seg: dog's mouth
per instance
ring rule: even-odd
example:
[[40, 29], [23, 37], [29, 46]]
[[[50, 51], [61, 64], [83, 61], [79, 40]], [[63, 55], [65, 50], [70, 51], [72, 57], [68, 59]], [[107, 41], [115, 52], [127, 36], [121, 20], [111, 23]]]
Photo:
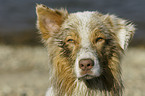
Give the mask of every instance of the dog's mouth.
[[95, 76], [87, 74], [79, 78], [79, 80], [89, 80], [95, 78]]

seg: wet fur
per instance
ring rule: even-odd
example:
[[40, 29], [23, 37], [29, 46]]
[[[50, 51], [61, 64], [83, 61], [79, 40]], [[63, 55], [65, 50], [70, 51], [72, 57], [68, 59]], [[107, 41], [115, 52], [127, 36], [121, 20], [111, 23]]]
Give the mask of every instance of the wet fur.
[[[43, 5], [37, 5], [37, 13], [38, 19], [37, 24], [38, 28], [41, 32], [43, 40], [44, 43], [48, 50], [49, 58], [49, 71], [50, 73], [49, 78], [50, 78], [49, 82], [49, 86], [47, 94], [47, 96], [122, 96], [122, 92], [123, 86], [121, 76], [121, 72], [120, 61], [121, 57], [129, 42], [133, 35], [134, 30], [135, 30], [132, 24], [128, 24], [125, 20], [115, 17], [117, 16], [111, 15], [103, 15], [97, 12], [94, 15], [93, 21], [89, 23], [87, 27], [90, 29], [91, 33], [90, 41], [92, 44], [92, 48], [96, 50], [96, 54], [97, 54], [100, 65], [103, 71], [101, 75], [101, 76], [94, 78], [90, 80], [85, 80], [80, 78], [78, 79], [75, 74], [74, 69], [74, 64], [77, 56], [76, 55], [79, 50], [82, 47], [79, 45], [81, 40], [79, 36], [77, 28], [81, 25], [77, 18], [72, 14], [69, 15], [66, 11], [62, 10], [56, 10], [50, 9], [46, 7]], [[119, 33], [114, 33], [116, 32], [123, 28], [125, 26], [126, 26], [129, 36], [127, 40], [125, 37], [125, 44], [123, 41], [123, 47], [121, 42], [119, 37], [118, 36]], [[46, 17], [54, 18], [55, 21], [48, 21], [49, 23], [53, 22], [55, 26], [54, 26], [52, 30], [50, 24], [49, 26], [43, 25], [43, 20], [41, 20], [41, 12], [43, 12], [42, 15], [49, 14]], [[94, 38], [101, 36], [99, 35], [104, 36], [105, 40], [103, 43], [99, 43], [95, 44]], [[68, 38], [67, 34], [71, 34], [72, 37], [75, 41], [75, 45], [70, 43], [67, 43], [66, 38]], [[59, 19], [60, 17], [60, 20], [55, 20], [55, 18]], [[50, 11], [52, 12], [47, 12]], [[43, 19], [45, 18], [44, 16]], [[124, 23], [119, 23], [122, 22]], [[128, 28], [131, 27], [130, 29]]]

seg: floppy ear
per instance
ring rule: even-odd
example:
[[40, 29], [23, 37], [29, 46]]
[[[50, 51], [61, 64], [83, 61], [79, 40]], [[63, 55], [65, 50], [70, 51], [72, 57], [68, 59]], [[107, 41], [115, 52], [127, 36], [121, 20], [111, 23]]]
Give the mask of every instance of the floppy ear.
[[126, 21], [127, 20], [120, 19], [122, 18], [117, 18], [116, 16], [112, 15], [105, 15], [107, 16], [106, 20], [108, 21], [109, 25], [111, 25], [111, 27], [116, 35], [119, 41], [118, 40], [120, 47], [124, 50], [126, 50], [128, 46], [128, 45], [130, 42], [130, 41], [132, 38], [134, 34], [135, 30], [134, 24], [131, 23]]
[[120, 29], [117, 34], [118, 40], [119, 38], [120, 45], [122, 48], [122, 49], [126, 50], [131, 40], [132, 39], [135, 32], [135, 29], [134, 25], [130, 23], [131, 24], [127, 24], [129, 23], [124, 20], [120, 20], [119, 19]]
[[60, 28], [60, 27], [64, 20], [67, 16], [67, 14], [68, 14], [66, 10], [57, 10], [51, 9], [41, 4], [36, 6], [37, 20], [37, 27], [40, 31], [44, 40], [46, 40], [54, 34], [58, 32]]

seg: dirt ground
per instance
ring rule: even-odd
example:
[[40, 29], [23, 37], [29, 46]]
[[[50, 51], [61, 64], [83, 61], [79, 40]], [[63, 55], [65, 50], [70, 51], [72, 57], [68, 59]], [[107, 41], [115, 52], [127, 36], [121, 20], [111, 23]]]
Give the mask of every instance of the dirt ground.
[[[41, 47], [19, 46], [20, 47], [12, 46], [0, 45], [0, 96], [44, 96], [47, 89], [48, 83], [48, 68], [47, 63], [48, 61], [47, 52], [45, 48]], [[145, 48], [129, 48], [126, 53], [122, 61], [122, 67], [123, 79], [125, 88], [124, 95], [122, 96], [145, 96]]]

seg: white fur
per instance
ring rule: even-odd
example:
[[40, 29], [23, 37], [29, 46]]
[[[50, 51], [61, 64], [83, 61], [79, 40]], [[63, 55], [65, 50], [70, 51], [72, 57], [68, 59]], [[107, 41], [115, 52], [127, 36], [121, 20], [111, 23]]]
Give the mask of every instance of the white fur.
[[76, 14], [76, 17], [80, 23], [78, 27], [78, 32], [81, 39], [81, 48], [79, 52], [77, 53], [77, 57], [75, 63], [75, 72], [78, 78], [83, 76], [80, 75], [81, 71], [81, 69], [79, 67], [79, 61], [82, 59], [90, 58], [91, 59], [94, 61], [94, 67], [90, 70], [94, 73], [92, 74], [91, 75], [98, 77], [96, 76], [100, 76], [100, 67], [97, 56], [93, 53], [96, 53], [96, 51], [91, 48], [91, 43], [90, 39], [91, 31], [89, 27], [90, 26], [89, 23], [92, 16], [92, 14], [95, 14], [92, 12], [84, 12], [82, 13], [80, 12]]
[[[120, 29], [120, 31], [118, 35], [120, 45], [122, 49], [126, 49], [125, 46], [126, 34], [126, 29], [122, 28], [124, 29]], [[127, 45], [126, 44], [126, 46], [127, 46]]]
[[125, 22], [123, 19], [120, 23], [121, 24], [121, 28], [118, 33], [118, 35], [117, 35], [119, 39], [119, 43], [122, 49], [126, 49], [125, 48], [126, 34], [127, 32], [125, 31], [127, 31], [125, 27], [126, 26], [123, 26]]
[[128, 44], [130, 40], [130, 38], [131, 38], [133, 33], [134, 33], [135, 30], [134, 25], [130, 24], [129, 25], [125, 24], [128, 23], [124, 20], [120, 20], [120, 23], [121, 27], [117, 35], [119, 39], [119, 43], [122, 49], [126, 50], [128, 46]]
[[77, 85], [74, 91], [72, 96], [101, 96], [102, 94], [102, 93], [98, 91], [97, 93], [95, 90], [90, 90], [92, 91], [88, 92], [88, 89], [85, 83], [78, 80], [76, 81], [77, 83]]
[[54, 93], [54, 89], [51, 87], [52, 88], [48, 88], [48, 89], [45, 96], [56, 96], [55, 92], [56, 93], [55, 91]]

